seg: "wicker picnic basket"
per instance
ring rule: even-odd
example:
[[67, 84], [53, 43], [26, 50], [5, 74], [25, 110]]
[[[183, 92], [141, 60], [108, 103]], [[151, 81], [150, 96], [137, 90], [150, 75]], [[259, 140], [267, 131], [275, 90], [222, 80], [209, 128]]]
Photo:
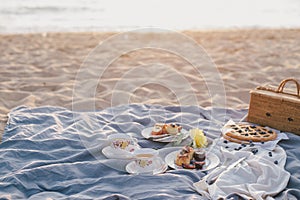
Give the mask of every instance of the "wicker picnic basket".
[[[250, 102], [247, 120], [250, 122], [274, 128], [283, 131], [291, 132], [300, 135], [300, 85], [294, 78], [290, 78], [282, 81], [277, 89], [269, 87], [258, 87], [254, 90], [250, 91]], [[284, 88], [287, 82], [292, 82], [296, 84], [297, 93], [289, 92], [283, 92]]]

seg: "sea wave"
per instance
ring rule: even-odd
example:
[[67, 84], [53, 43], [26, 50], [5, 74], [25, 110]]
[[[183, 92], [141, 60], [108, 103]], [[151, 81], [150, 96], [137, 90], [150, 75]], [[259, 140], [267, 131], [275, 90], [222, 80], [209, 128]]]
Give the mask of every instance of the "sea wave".
[[158, 0], [121, 0], [123, 1], [113, 0], [108, 1], [102, 0], [63, 0], [42, 1], [32, 0], [12, 0], [8, 1], [2, 1], [0, 5], [0, 33], [38, 32], [65, 31], [77, 31], [120, 30], [145, 27], [155, 27], [178, 30], [189, 29], [252, 28], [256, 27], [269, 28], [300, 28], [300, 14], [298, 9], [300, 6], [300, 1], [294, 0], [231, 0], [225, 1], [213, 0], [209, 1], [199, 0], [178, 0], [180, 1], [166, 0], [162, 1]]

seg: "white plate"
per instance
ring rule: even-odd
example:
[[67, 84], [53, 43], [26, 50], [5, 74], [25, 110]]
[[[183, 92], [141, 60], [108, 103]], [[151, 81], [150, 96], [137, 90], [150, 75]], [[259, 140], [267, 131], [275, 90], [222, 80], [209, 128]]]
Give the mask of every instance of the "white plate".
[[155, 164], [153, 164], [153, 167], [149, 168], [143, 168], [137, 165], [135, 161], [132, 161], [126, 165], [126, 171], [131, 174], [149, 174], [153, 175], [162, 173], [166, 171], [168, 167], [168, 166], [161, 158], [157, 158], [155, 161]]
[[182, 133], [182, 140], [187, 138], [189, 136], [189, 132], [187, 130], [183, 129], [181, 129], [180, 133], [179, 133], [175, 135], [168, 134], [158, 135], [153, 135], [151, 134], [153, 127], [149, 127], [144, 129], [143, 129], [141, 133], [144, 138], [148, 139], [152, 139], [154, 141], [160, 142], [164, 142], [168, 143], [171, 142], [175, 142], [177, 141], [177, 137], [180, 137]]
[[115, 159], [132, 159], [133, 157], [133, 153], [135, 149], [139, 149], [141, 147], [132, 145], [131, 149], [134, 149], [133, 152], [131, 152], [123, 150], [117, 150], [111, 147], [112, 146], [107, 146], [102, 149], [102, 153], [108, 158]]
[[[205, 164], [201, 170], [194, 169], [192, 170], [203, 171], [207, 171], [212, 169], [216, 167], [217, 167], [220, 162], [218, 156], [213, 153], [210, 152], [206, 157]], [[169, 166], [174, 169], [187, 169], [175, 164], [175, 160], [178, 153], [180, 153], [181, 150], [178, 151], [175, 151], [170, 153], [165, 157], [165, 161], [168, 165]], [[190, 170], [192, 169], [188, 169], [186, 170]]]

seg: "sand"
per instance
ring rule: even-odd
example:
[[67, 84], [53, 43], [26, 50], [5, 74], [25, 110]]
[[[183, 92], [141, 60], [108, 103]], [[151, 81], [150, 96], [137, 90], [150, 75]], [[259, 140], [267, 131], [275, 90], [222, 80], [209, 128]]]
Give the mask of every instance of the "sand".
[[[206, 107], [213, 106], [211, 93], [207, 90], [217, 88], [221, 83], [225, 89], [224, 93], [217, 91], [212, 91], [213, 95], [220, 99], [226, 100], [226, 106], [233, 108], [247, 108], [250, 100], [249, 91], [260, 85], [272, 85], [277, 86], [284, 78], [293, 77], [300, 81], [300, 29], [289, 29], [267, 30], [254, 29], [254, 30], [183, 31], [187, 36], [192, 38], [203, 47], [216, 66], [222, 82], [215, 80], [216, 74], [203, 72], [206, 77], [202, 77], [188, 61], [181, 57], [166, 51], [157, 49], [140, 49], [121, 55], [108, 66], [101, 77], [92, 70], [82, 67], [83, 72], [78, 70], [87, 56], [91, 65], [97, 66], [99, 57], [88, 57], [89, 53], [102, 41], [117, 33], [59, 33], [37, 34], [0, 35], [0, 50], [1, 54], [0, 61], [0, 131], [2, 135], [7, 119], [7, 113], [15, 107], [22, 105], [33, 107], [48, 105], [64, 107], [70, 109], [74, 107], [80, 107], [84, 110], [85, 105], [95, 104], [95, 109], [101, 109], [127, 103], [146, 103], [168, 105], [186, 104], [191, 103]], [[91, 89], [87, 94], [74, 99], [74, 88], [78, 84]], [[168, 85], [163, 82], [147, 82], [147, 76], [157, 76], [157, 80], [165, 80], [172, 85], [176, 86], [175, 90], [170, 89]], [[109, 55], [117, 49], [117, 44], [102, 49], [102, 53]], [[158, 37], [160, 33], [143, 34], [138, 37], [147, 42], [149, 38]], [[171, 69], [153, 71], [153, 63], [159, 63], [164, 66], [169, 66]], [[185, 49], [186, 45], [174, 40], [174, 49]], [[128, 38], [124, 38], [123, 44], [129, 49], [133, 49], [132, 43]], [[121, 91], [124, 95], [112, 95], [115, 91], [126, 90], [128, 85], [134, 91]], [[179, 74], [179, 79], [175, 79], [169, 71]], [[78, 73], [87, 80], [78, 82]], [[191, 50], [188, 54], [197, 58], [197, 53]], [[88, 84], [96, 83], [95, 89]], [[180, 77], [187, 81], [183, 84]], [[196, 103], [192, 97], [196, 96]]]

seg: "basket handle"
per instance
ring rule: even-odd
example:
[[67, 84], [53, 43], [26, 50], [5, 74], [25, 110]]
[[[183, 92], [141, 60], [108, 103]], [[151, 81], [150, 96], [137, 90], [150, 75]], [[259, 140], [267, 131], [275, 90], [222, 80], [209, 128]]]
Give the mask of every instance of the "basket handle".
[[[287, 78], [289, 79], [285, 79], [282, 81], [281, 82], [277, 90], [275, 91], [278, 93], [283, 93], [293, 95], [298, 97], [299, 99], [300, 97], [300, 85], [296, 80], [292, 78]], [[287, 82], [291, 82], [290, 81], [294, 82], [296, 85], [297, 91], [297, 95], [289, 93], [287, 93], [283, 92], [283, 90]]]

